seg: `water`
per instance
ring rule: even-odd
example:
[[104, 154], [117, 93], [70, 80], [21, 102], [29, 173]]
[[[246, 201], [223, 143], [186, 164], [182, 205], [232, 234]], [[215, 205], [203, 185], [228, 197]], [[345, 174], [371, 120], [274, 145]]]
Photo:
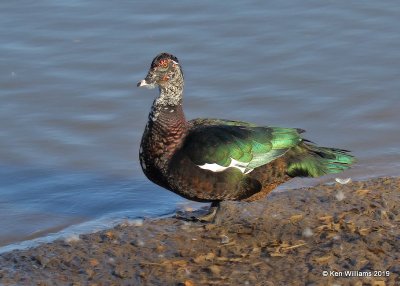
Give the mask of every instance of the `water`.
[[[185, 110], [188, 118], [211, 117], [246, 120], [260, 124], [302, 128], [307, 130], [306, 137], [322, 145], [350, 149], [359, 159], [358, 165], [342, 177], [367, 178], [382, 175], [400, 175], [400, 133], [397, 128], [400, 121], [400, 38], [397, 31], [400, 26], [400, 4], [395, 1], [293, 1], [289, 2], [237, 1], [228, 5], [211, 1], [179, 3], [155, 1], [51, 1], [2, 1], [0, 7], [0, 246], [35, 238], [79, 226], [85, 231], [88, 225], [141, 216], [154, 216], [173, 212], [184, 200], [150, 183], [141, 172], [138, 162], [138, 147], [148, 112], [156, 91], [137, 89], [135, 84], [145, 76], [151, 60], [159, 52], [168, 51], [179, 57], [185, 73]], [[291, 186], [305, 184], [308, 180], [296, 180]]]

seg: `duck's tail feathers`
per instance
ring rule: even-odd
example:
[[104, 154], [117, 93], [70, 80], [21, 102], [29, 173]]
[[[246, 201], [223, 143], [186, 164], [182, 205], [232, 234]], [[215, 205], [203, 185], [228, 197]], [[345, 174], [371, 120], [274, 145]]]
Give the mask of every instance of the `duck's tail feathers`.
[[293, 177], [299, 176], [308, 177], [318, 177], [326, 174], [339, 173], [349, 168], [356, 161], [354, 157], [348, 153], [351, 151], [341, 149], [325, 147], [319, 147], [307, 140], [303, 140], [301, 144], [295, 147], [289, 155], [288, 170], [288, 174]]

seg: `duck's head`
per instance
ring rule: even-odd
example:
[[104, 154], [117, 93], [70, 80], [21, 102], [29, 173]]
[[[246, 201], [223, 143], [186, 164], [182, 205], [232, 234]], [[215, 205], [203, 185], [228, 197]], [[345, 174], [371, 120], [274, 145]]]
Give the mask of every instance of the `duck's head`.
[[144, 87], [153, 88], [158, 85], [161, 90], [166, 89], [170, 86], [178, 87], [179, 86], [183, 86], [183, 73], [177, 58], [171, 54], [167, 53], [161, 53], [155, 57], [152, 62], [149, 70], [147, 75], [144, 79], [137, 83], [137, 87]]

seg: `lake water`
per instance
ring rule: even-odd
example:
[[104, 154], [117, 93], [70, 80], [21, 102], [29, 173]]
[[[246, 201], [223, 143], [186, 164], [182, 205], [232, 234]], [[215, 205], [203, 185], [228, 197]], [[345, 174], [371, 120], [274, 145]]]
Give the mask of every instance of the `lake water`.
[[[137, 89], [135, 84], [146, 75], [151, 59], [161, 51], [171, 52], [179, 58], [185, 73], [185, 108], [187, 118], [210, 117], [245, 120], [259, 124], [302, 128], [307, 130], [306, 137], [320, 145], [351, 149], [359, 160], [357, 167], [340, 176], [361, 179], [385, 175], [399, 175], [400, 161], [400, 4], [396, 1], [234, 1], [228, 4], [211, 1], [184, 2], [146, 1], [67, 1], [40, 0], [36, 1], [1, 1], [0, 9], [0, 247], [35, 238], [51, 238], [50, 233], [69, 233], [94, 230], [124, 219], [173, 213], [185, 200], [154, 185], [145, 178], [138, 163], [139, 143], [156, 90]], [[287, 188], [305, 185], [310, 180], [295, 180]]]

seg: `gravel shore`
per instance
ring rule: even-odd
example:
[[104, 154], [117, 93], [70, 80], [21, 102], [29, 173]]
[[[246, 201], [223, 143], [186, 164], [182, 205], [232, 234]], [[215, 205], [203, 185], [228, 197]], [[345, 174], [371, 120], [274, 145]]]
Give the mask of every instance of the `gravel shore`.
[[173, 218], [164, 218], [127, 221], [111, 229], [95, 233], [76, 236], [24, 250], [16, 250], [0, 255], [0, 285], [183, 285], [187, 286], [202, 285], [339, 285], [370, 286], [400, 285], [400, 178], [379, 178], [366, 181], [342, 184], [321, 185], [314, 187], [273, 193], [263, 200], [251, 203], [224, 202], [214, 224], [187, 222]]

